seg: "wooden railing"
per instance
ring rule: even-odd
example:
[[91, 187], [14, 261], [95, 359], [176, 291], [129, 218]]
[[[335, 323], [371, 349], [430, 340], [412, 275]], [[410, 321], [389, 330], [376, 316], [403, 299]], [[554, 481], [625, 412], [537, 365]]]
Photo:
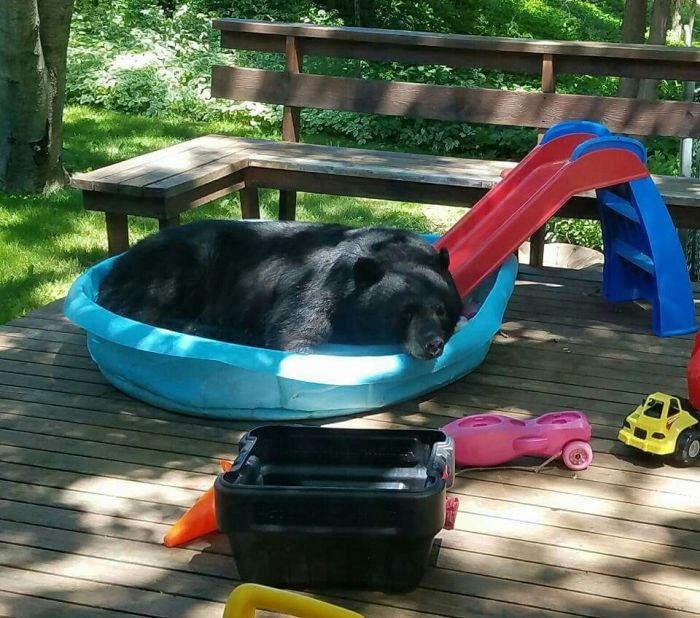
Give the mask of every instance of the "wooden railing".
[[[217, 66], [213, 68], [212, 92], [213, 96], [286, 105], [455, 121], [546, 128], [566, 118], [583, 118], [603, 122], [615, 132], [645, 135], [700, 137], [700, 103], [673, 101], [647, 101], [610, 97], [470, 88], [304, 74], [301, 70], [301, 59], [305, 55], [391, 61], [412, 64], [443, 64], [454, 67], [469, 66], [541, 74], [543, 83], [553, 90], [555, 76], [562, 73], [691, 80], [700, 80], [700, 50], [659, 46], [610, 44], [606, 43], [541, 41], [484, 37], [270, 23], [229, 19], [215, 21], [214, 26], [222, 30], [222, 46], [230, 48], [286, 53], [288, 69], [284, 72]], [[293, 113], [287, 112], [288, 124], [293, 122]]]
[[409, 64], [442, 64], [455, 67], [479, 67], [529, 73], [540, 72], [544, 56], [551, 56], [559, 73], [666, 79], [692, 80], [698, 77], [700, 52], [694, 48], [673, 48], [664, 46], [586, 42], [550, 41], [462, 35], [453, 35], [392, 30], [321, 26], [232, 19], [214, 20], [214, 27], [222, 31], [222, 47], [285, 53], [288, 36], [297, 39], [299, 51], [304, 55], [401, 62]]
[[[700, 103], [675, 101], [650, 101], [601, 96], [562, 94], [556, 93], [556, 75], [568, 74], [700, 81], [700, 49], [658, 46], [586, 42], [547, 41], [342, 27], [329, 27], [232, 19], [221, 19], [213, 23], [222, 32], [222, 46], [226, 48], [285, 53], [287, 66], [283, 72], [215, 65], [212, 71], [212, 96], [284, 105], [283, 140], [300, 140], [299, 110], [305, 107], [474, 123], [533, 127], [543, 130], [563, 120], [583, 118], [603, 123], [614, 132], [643, 136], [700, 137]], [[337, 57], [371, 61], [389, 61], [407, 64], [439, 64], [454, 67], [476, 67], [534, 74], [541, 76], [541, 92], [510, 91], [317, 75], [302, 72], [303, 56]], [[281, 207], [294, 211], [294, 193], [288, 192], [282, 196]], [[541, 245], [543, 235], [541, 231], [535, 241]]]

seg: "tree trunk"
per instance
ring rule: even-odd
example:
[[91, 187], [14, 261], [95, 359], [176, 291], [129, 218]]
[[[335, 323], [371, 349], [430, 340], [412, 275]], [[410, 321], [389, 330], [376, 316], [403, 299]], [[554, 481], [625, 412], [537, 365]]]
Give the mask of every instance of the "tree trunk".
[[67, 46], [74, 0], [1, 0], [0, 5], [0, 107], [2, 114], [0, 121], [0, 191], [40, 191], [65, 182], [65, 174], [62, 164], [62, 117], [64, 101]]
[[683, 0], [672, 0], [670, 11], [670, 20], [669, 38], [671, 42], [680, 43], [683, 39], [683, 27], [681, 13], [681, 8], [683, 4]]
[[[668, 28], [671, 0], [654, 0], [649, 33], [647, 43], [653, 45], [665, 45]], [[657, 98], [657, 90], [658, 80], [645, 79], [640, 81], [638, 97], [642, 99], [652, 100]]]
[[354, 25], [358, 27], [362, 26], [363, 22], [361, 13], [362, 13], [360, 4], [360, 0], [354, 0], [353, 4], [354, 20]]
[[690, 41], [691, 41], [690, 45], [692, 45], [692, 38], [694, 30], [694, 23], [696, 18], [698, 5], [698, 0], [692, 0], [687, 25], [686, 23], [685, 27], [689, 33]]
[[[622, 25], [622, 43], [644, 43], [644, 38], [646, 26], [646, 0], [626, 0]], [[618, 89], [618, 96], [630, 98], [635, 98], [637, 95], [639, 80], [634, 78], [620, 78]]]

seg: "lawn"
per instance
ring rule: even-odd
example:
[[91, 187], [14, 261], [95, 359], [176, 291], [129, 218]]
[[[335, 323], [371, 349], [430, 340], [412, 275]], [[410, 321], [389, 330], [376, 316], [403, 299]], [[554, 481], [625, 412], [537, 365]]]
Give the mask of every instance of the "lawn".
[[[65, 295], [70, 284], [87, 266], [107, 256], [106, 237], [103, 214], [84, 211], [79, 191], [66, 189], [43, 195], [0, 194], [0, 313], [0, 324]], [[252, 127], [226, 122], [196, 122], [178, 118], [162, 119], [136, 116], [82, 107], [67, 107], [65, 113], [65, 164], [70, 173], [94, 169], [206, 133], [221, 133], [255, 137], [278, 137], [258, 134]], [[459, 215], [460, 209], [301, 193], [297, 217], [302, 220], [346, 223], [350, 225], [391, 225], [417, 231], [445, 230]], [[241, 215], [237, 196], [230, 196], [184, 215], [184, 222], [208, 217], [237, 218]], [[131, 243], [157, 229], [152, 220], [132, 218]], [[266, 191], [261, 194], [263, 217], [275, 218], [277, 192]]]

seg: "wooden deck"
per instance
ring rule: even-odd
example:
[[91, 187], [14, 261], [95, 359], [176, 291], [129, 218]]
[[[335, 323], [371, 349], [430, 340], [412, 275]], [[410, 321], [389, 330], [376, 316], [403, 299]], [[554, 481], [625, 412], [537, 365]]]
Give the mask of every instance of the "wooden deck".
[[[453, 491], [462, 498], [456, 530], [442, 533], [435, 559], [418, 591], [403, 596], [342, 590], [326, 597], [375, 618], [491, 616], [686, 617], [700, 614], [700, 467], [682, 469], [636, 458], [614, 439], [623, 417], [652, 389], [685, 392], [684, 372], [693, 337], [661, 339], [650, 336], [648, 310], [636, 305], [608, 306], [597, 296], [597, 274], [559, 270], [537, 271], [524, 267], [503, 328], [485, 364], [475, 373], [419, 402], [340, 421], [335, 425], [371, 427], [416, 426], [439, 427], [455, 417], [494, 408], [522, 417], [568, 407], [585, 410], [594, 426], [595, 465], [576, 476], [556, 466], [539, 474], [516, 470], [472, 472], [459, 478]], [[252, 425], [199, 420], [154, 409], [130, 399], [108, 386], [87, 355], [83, 333], [62, 317], [57, 303], [0, 328], [0, 617], [218, 617], [227, 594], [237, 583], [235, 565], [220, 534], [186, 549], [168, 550], [158, 543], [168, 527], [213, 481], [219, 457], [232, 457], [238, 436]]]

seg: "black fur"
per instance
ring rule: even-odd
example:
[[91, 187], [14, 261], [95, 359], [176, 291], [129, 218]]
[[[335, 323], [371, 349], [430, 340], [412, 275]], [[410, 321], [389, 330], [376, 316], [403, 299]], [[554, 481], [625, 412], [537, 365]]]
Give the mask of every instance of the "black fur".
[[354, 229], [339, 225], [269, 222], [203, 221], [165, 230], [145, 239], [119, 258], [101, 285], [98, 303], [116, 313], [159, 327], [254, 346], [299, 351], [324, 342], [359, 344], [401, 344], [408, 353], [419, 358], [438, 357], [446, 340], [452, 335], [462, 306], [448, 268], [450, 260], [446, 250], [439, 252], [415, 234], [395, 229], [375, 228]]

